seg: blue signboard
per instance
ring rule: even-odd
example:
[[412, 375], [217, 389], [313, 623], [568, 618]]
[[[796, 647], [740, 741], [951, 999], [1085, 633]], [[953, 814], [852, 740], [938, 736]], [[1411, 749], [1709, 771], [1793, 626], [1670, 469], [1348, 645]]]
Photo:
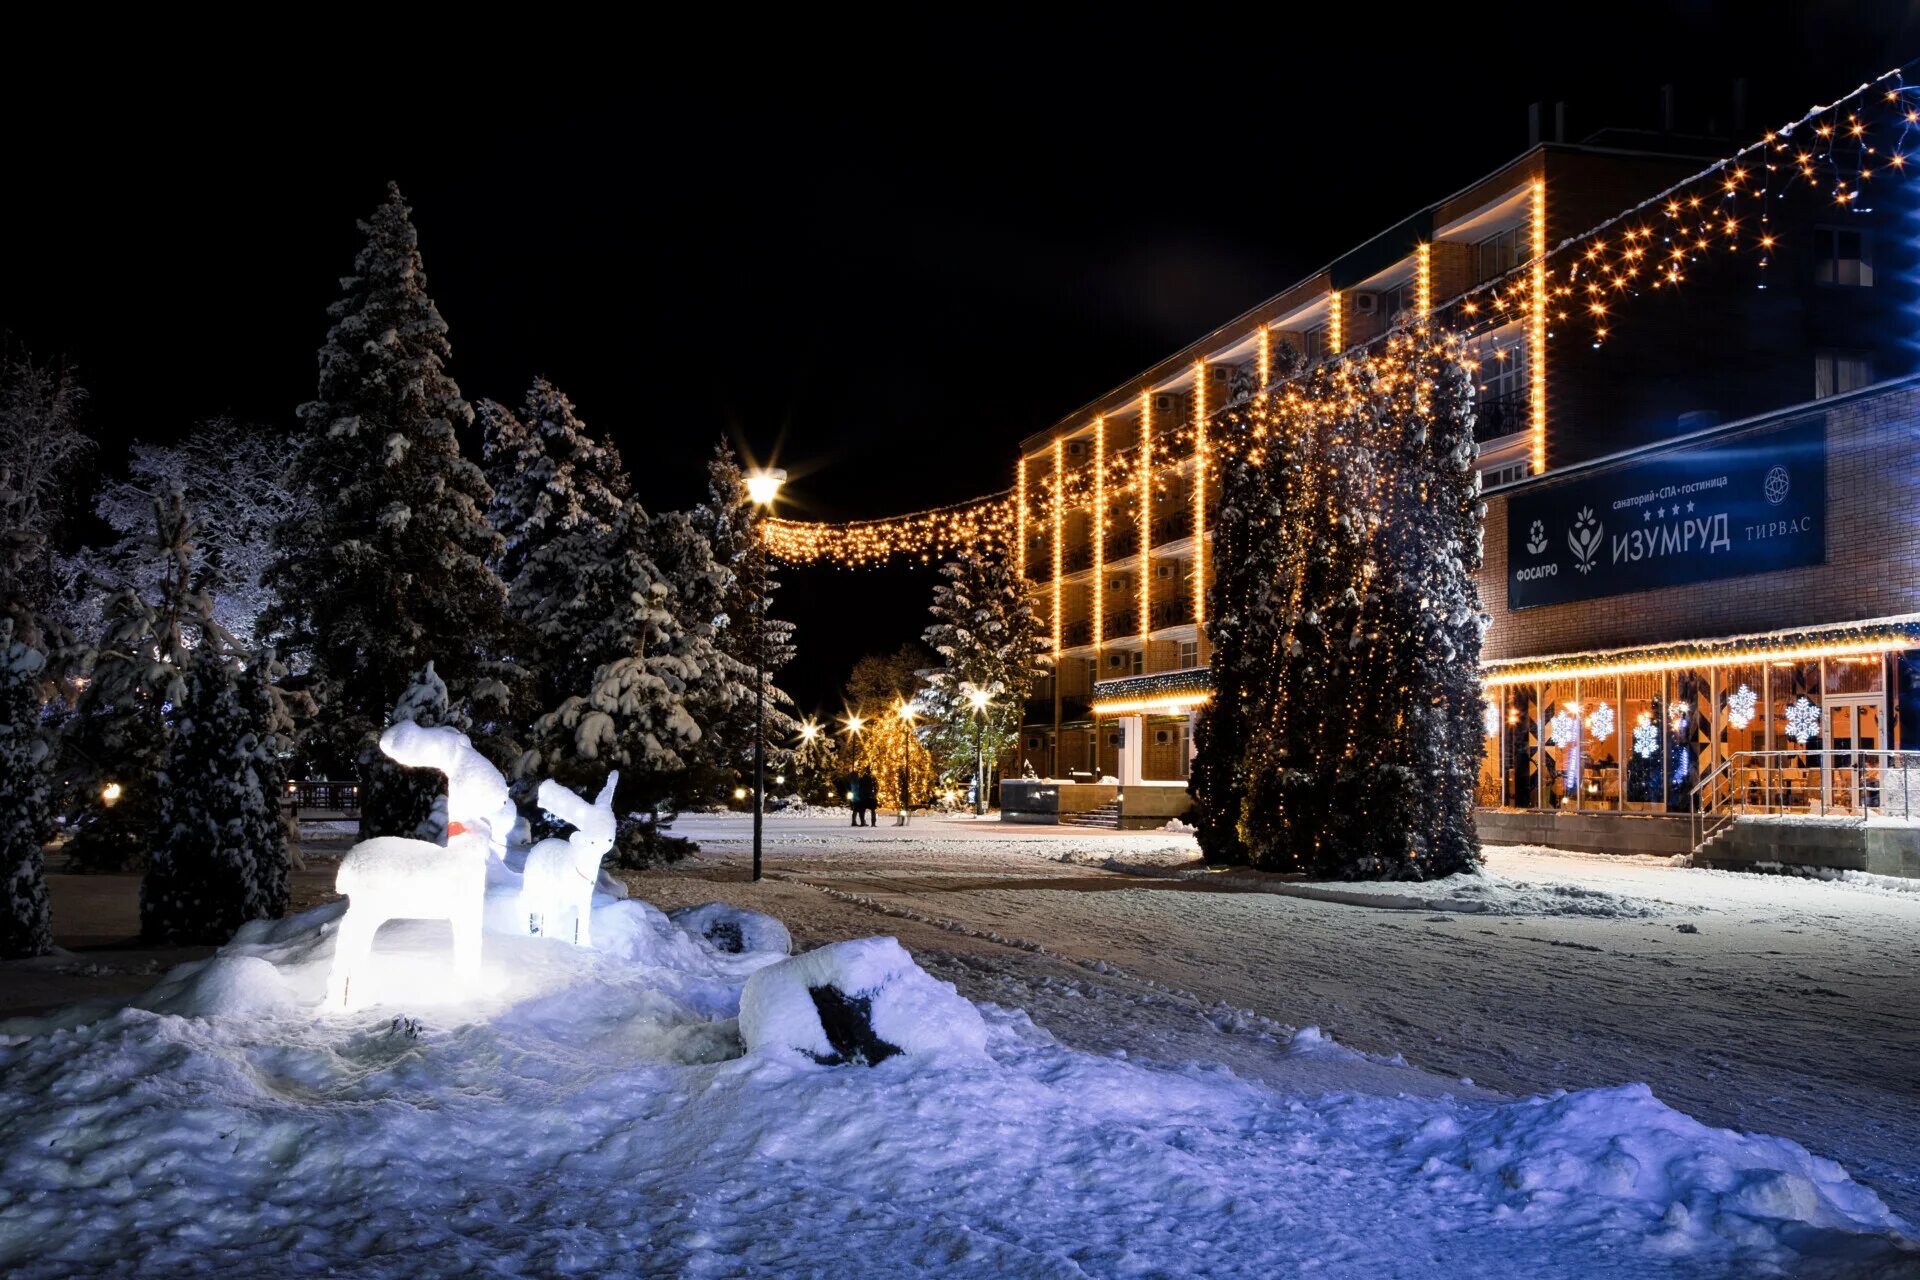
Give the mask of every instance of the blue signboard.
[[1778, 429], [1717, 440], [1513, 494], [1507, 502], [1508, 608], [1516, 610], [1823, 563], [1825, 559], [1826, 420], [1818, 415]]

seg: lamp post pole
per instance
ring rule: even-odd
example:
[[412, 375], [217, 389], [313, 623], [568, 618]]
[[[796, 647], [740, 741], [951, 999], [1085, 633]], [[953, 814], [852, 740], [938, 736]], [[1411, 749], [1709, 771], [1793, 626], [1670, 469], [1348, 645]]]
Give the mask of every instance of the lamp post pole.
[[987, 810], [987, 781], [984, 768], [984, 726], [986, 709], [990, 701], [990, 693], [986, 688], [974, 686], [967, 689], [967, 695], [972, 708], [976, 728], [975, 817], [984, 816]]
[[[766, 548], [757, 514], [753, 523], [753, 597], [756, 692], [753, 765], [752, 880], [757, 883], [763, 878], [764, 754], [766, 689], [764, 671], [765, 660]], [[744, 481], [750, 503], [769, 511], [787, 474], [781, 469], [761, 469], [748, 474]]]

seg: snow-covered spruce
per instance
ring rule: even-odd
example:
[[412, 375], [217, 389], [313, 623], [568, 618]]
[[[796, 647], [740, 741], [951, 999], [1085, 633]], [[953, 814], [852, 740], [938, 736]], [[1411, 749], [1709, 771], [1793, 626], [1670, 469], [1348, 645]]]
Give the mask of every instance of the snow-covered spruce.
[[44, 873], [42, 848], [49, 826], [49, 743], [41, 728], [41, 682], [47, 659], [42, 651], [15, 638], [15, 619], [0, 616], [0, 895], [0, 959], [42, 955], [52, 950], [49, 896]]
[[[969, 553], [942, 565], [931, 608], [935, 621], [922, 636], [942, 662], [931, 674], [922, 698], [932, 725], [930, 747], [940, 777], [952, 784], [972, 777], [977, 753], [989, 768], [1016, 744], [1027, 698], [1035, 680], [1050, 664], [1028, 592], [1005, 557]], [[985, 706], [975, 707], [975, 694], [985, 696]]]
[[429, 295], [416, 232], [399, 189], [389, 184], [385, 199], [361, 227], [367, 239], [329, 312], [334, 322], [320, 351], [317, 395], [299, 409], [302, 430], [291, 469], [308, 497], [275, 531], [276, 558], [265, 576], [277, 599], [264, 624], [283, 639], [283, 654], [304, 676], [325, 713], [307, 737], [306, 748], [328, 770], [352, 768], [385, 725], [392, 699], [430, 659], [459, 700], [493, 672], [504, 622], [505, 590], [491, 567], [501, 543], [484, 516], [493, 495], [477, 465], [462, 457], [457, 434], [473, 416], [449, 372], [447, 326]]
[[874, 937], [834, 943], [761, 969], [748, 980], [740, 1004], [740, 1032], [750, 1052], [798, 1055], [824, 1065], [851, 1063], [874, 1065], [897, 1054], [933, 1057], [955, 1062], [985, 1059], [987, 1033], [978, 1011], [949, 984], [926, 975], [894, 937]]
[[[258, 766], [262, 750], [262, 730], [243, 704], [237, 684], [236, 663], [207, 645], [195, 650], [185, 677], [185, 699], [176, 708], [168, 761], [160, 776], [158, 823], [141, 892], [141, 932], [146, 939], [170, 945], [226, 942], [243, 923], [285, 898], [284, 835], [277, 796], [265, 788]], [[277, 866], [273, 851], [276, 844], [283, 851]]]
[[676, 925], [720, 951], [727, 954], [764, 953], [786, 956], [792, 952], [792, 938], [783, 923], [773, 917], [718, 902], [710, 902], [671, 911], [668, 916]]

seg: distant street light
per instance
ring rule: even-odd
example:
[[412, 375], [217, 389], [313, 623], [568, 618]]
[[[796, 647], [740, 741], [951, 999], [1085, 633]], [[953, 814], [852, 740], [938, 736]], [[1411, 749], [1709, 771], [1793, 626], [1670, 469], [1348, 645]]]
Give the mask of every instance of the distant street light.
[[[757, 882], [762, 878], [762, 844], [764, 797], [764, 749], [766, 700], [764, 668], [765, 664], [766, 554], [765, 542], [756, 522], [753, 556], [754, 586], [756, 705], [753, 776], [753, 834], [752, 879]], [[760, 468], [749, 472], [744, 480], [747, 496], [754, 505], [770, 513], [787, 473], [779, 468]]]
[[974, 715], [976, 730], [975, 809], [976, 817], [985, 815], [987, 809], [987, 782], [984, 771], [983, 738], [985, 713], [991, 699], [988, 691], [977, 686], [969, 687], [967, 696]]

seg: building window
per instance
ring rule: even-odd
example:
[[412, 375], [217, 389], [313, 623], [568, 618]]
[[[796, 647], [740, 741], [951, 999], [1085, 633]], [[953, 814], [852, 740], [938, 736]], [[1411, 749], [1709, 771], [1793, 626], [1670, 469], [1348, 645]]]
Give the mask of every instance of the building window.
[[1414, 304], [1412, 282], [1405, 282], [1382, 290], [1378, 296], [1378, 313], [1390, 323], [1403, 312], [1410, 312]]
[[1840, 394], [1870, 385], [1874, 381], [1872, 359], [1860, 353], [1822, 352], [1815, 355], [1814, 399], [1818, 399]]
[[1144, 674], [1145, 649], [1131, 650], [1130, 663], [1130, 674], [1136, 676]]
[[1481, 474], [1483, 490], [1514, 482], [1524, 478], [1529, 474], [1529, 465], [1524, 459], [1485, 469]]
[[1527, 431], [1531, 422], [1531, 389], [1527, 348], [1518, 338], [1480, 344], [1472, 355], [1476, 363], [1475, 414], [1475, 439], [1480, 443]]
[[1179, 642], [1179, 664], [1182, 669], [1191, 669], [1199, 666], [1199, 645], [1197, 640], [1187, 640]]
[[1328, 355], [1328, 325], [1323, 324], [1307, 330], [1302, 335], [1304, 349], [1302, 354], [1305, 365], [1310, 367], [1325, 360]]
[[1099, 677], [1097, 658], [1085, 658], [1086, 684], [1087, 691], [1091, 692]]
[[1474, 245], [1477, 277], [1481, 281], [1506, 275], [1519, 267], [1527, 258], [1528, 227], [1524, 224], [1519, 224], [1479, 241]]
[[1854, 228], [1816, 228], [1816, 250], [1819, 255], [1815, 263], [1815, 281], [1819, 284], [1870, 288], [1873, 284], [1872, 242], [1870, 233]]

